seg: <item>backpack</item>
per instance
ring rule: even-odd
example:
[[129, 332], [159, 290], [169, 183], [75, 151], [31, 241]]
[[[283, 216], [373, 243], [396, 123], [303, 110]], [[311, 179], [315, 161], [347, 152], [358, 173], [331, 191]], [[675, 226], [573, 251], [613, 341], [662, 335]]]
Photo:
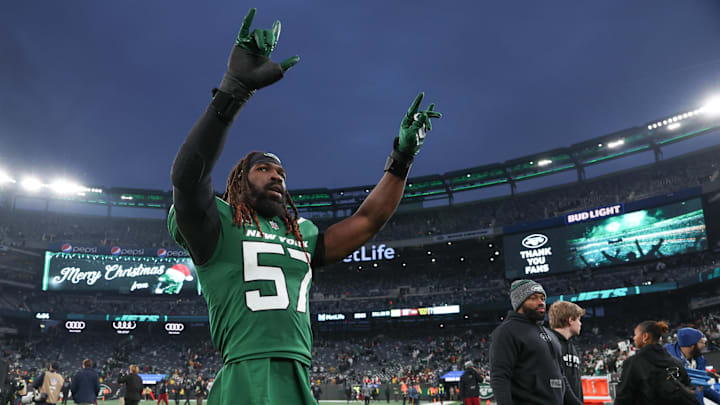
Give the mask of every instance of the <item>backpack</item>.
[[646, 359], [642, 358], [648, 366], [648, 376], [647, 383], [651, 392], [647, 392], [648, 398], [652, 399], [654, 404], [663, 405], [697, 405], [698, 403], [694, 391], [682, 383], [679, 378], [682, 366], [672, 367], [662, 367], [651, 363]]

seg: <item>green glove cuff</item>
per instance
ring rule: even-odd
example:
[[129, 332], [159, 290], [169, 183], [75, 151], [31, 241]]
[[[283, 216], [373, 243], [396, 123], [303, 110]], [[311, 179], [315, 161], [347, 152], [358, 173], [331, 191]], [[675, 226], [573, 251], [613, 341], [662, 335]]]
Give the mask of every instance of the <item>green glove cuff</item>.
[[239, 91], [231, 94], [218, 89], [213, 89], [213, 98], [210, 107], [216, 114], [218, 119], [230, 125], [235, 119], [240, 110], [249, 99], [255, 92], [245, 89], [245, 92]]
[[407, 178], [411, 166], [414, 160], [414, 156], [402, 152], [398, 150], [399, 141], [399, 137], [395, 137], [393, 144], [393, 150], [387, 160], [385, 166], [384, 171], [388, 172], [403, 179]]

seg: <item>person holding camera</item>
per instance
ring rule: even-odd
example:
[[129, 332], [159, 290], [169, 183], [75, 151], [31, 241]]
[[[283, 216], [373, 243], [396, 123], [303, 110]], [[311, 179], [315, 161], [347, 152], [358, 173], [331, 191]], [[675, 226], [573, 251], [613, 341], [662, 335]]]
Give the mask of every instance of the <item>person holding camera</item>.
[[129, 367], [130, 374], [121, 375], [118, 380], [119, 383], [125, 383], [125, 388], [124, 401], [125, 405], [138, 405], [141, 399], [143, 388], [143, 383], [138, 374], [139, 370], [137, 365], [132, 364]]
[[64, 377], [57, 372], [59, 368], [56, 362], [51, 362], [48, 367], [48, 371], [41, 373], [33, 384], [33, 388], [38, 391], [39, 394], [34, 401], [37, 404], [55, 405], [59, 399], [62, 387], [64, 383]]

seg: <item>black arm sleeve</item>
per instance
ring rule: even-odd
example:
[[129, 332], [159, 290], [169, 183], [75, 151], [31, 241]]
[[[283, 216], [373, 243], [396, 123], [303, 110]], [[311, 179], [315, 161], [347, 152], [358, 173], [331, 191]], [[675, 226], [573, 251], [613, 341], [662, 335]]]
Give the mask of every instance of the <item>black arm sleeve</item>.
[[223, 148], [230, 125], [230, 122], [222, 121], [211, 105], [193, 127], [176, 155], [171, 172], [173, 188], [173, 200], [175, 208], [177, 225], [192, 258], [195, 264], [204, 264], [211, 258], [216, 246], [220, 230], [220, 220], [215, 201], [215, 195], [210, 174]]
[[[317, 239], [311, 262], [311, 268], [315, 269], [323, 266], [324, 264], [325, 252], [324, 233], [320, 232]], [[316, 276], [313, 274], [313, 278]]]

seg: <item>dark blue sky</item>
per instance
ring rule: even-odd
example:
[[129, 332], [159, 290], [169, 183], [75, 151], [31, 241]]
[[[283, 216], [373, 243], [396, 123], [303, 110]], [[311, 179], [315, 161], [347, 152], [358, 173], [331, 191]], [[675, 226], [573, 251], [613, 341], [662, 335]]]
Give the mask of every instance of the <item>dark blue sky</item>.
[[426, 91], [426, 104], [433, 101], [445, 117], [435, 123], [411, 175], [425, 175], [491, 163], [569, 144], [699, 106], [709, 96], [720, 93], [720, 2], [713, 0], [581, 1], [447, 1], [320, 2], [158, 1], [1, 2], [0, 9], [0, 167], [14, 174], [33, 171], [44, 181], [62, 173], [85, 184], [170, 189], [169, 168], [179, 145], [210, 99], [210, 89], [219, 84], [233, 39], [249, 6], [259, 7], [253, 27], [269, 28], [276, 18], [282, 21], [282, 34], [274, 56], [276, 62], [296, 54], [302, 59], [280, 82], [255, 94], [235, 124], [213, 177], [217, 189], [222, 191], [229, 169], [250, 149], [271, 150], [281, 157], [289, 173], [289, 189], [373, 184], [378, 179], [404, 112], [418, 91]]

